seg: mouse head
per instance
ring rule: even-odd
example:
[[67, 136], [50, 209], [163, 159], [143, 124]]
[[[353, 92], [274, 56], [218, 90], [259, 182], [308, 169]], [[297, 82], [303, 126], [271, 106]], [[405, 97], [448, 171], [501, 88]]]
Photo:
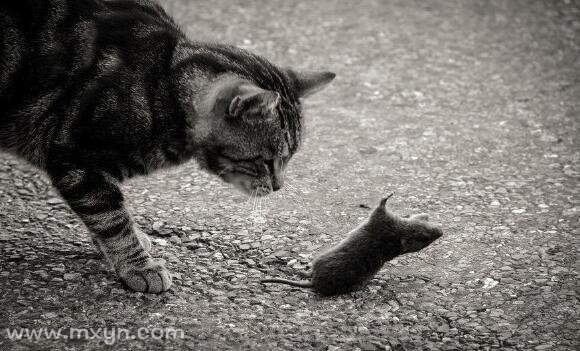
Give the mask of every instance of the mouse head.
[[401, 254], [407, 253], [416, 252], [428, 246], [437, 239], [442, 236], [442, 230], [437, 226], [428, 222], [428, 215], [423, 213], [412, 215], [406, 218], [403, 218], [392, 213], [387, 209], [386, 205], [387, 201], [393, 194], [381, 200], [380, 204], [374, 211], [371, 217], [376, 224], [380, 223], [385, 228], [382, 232], [389, 237], [389, 240], [394, 240], [400, 243]]
[[401, 219], [404, 225], [405, 230], [401, 233], [401, 248], [404, 253], [416, 252], [426, 247], [442, 236], [442, 232], [440, 228], [433, 224], [428, 222], [428, 215], [423, 213], [421, 214], [411, 215], [409, 218]]

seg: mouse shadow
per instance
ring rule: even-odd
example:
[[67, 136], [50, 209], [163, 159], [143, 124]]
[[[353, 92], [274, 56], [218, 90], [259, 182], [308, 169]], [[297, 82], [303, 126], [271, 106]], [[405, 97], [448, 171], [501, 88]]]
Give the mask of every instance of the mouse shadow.
[[372, 301], [388, 303], [390, 301], [394, 301], [403, 306], [399, 298], [399, 294], [411, 291], [417, 292], [419, 295], [423, 291], [430, 291], [432, 288], [432, 283], [426, 277], [411, 275], [403, 277], [373, 279], [367, 284], [355, 291], [348, 294], [356, 300]]

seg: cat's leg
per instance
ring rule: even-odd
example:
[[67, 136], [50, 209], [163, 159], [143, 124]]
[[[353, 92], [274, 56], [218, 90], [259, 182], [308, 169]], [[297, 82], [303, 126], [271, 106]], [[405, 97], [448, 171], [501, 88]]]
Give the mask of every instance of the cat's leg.
[[123, 195], [119, 188], [115, 179], [102, 172], [85, 169], [73, 169], [65, 172], [61, 170], [51, 175], [54, 184], [74, 212], [78, 214], [90, 231], [97, 246], [129, 288], [135, 291], [157, 293], [167, 290], [171, 285], [171, 278], [169, 273], [162, 263], [153, 260], [146, 250], [152, 245], [144, 233], [139, 234], [131, 218], [124, 205]]
[[[133, 228], [141, 244], [147, 253], [148, 252], [150, 251], [152, 246], [151, 241], [148, 236], [148, 235], [143, 232], [135, 223]], [[99, 242], [99, 241], [96, 240], [94, 236], [91, 238], [94, 245], [101, 254], [103, 251]]]

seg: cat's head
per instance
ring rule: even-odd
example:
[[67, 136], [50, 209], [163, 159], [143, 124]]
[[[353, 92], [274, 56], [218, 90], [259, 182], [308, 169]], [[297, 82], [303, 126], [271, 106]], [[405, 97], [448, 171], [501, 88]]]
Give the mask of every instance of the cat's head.
[[424, 213], [401, 217], [389, 211], [386, 206], [387, 201], [393, 194], [381, 200], [379, 205], [370, 216], [374, 226], [383, 228], [383, 232], [388, 238], [388, 240], [397, 241], [400, 245], [400, 254], [416, 252], [428, 246], [443, 235], [442, 230], [436, 225], [429, 222], [428, 215]]
[[200, 164], [205, 168], [248, 195], [264, 196], [283, 187], [286, 168], [290, 160], [300, 145], [302, 132], [301, 99], [323, 88], [334, 79], [335, 75], [329, 72], [298, 73], [288, 69], [278, 71], [279, 76], [275, 78], [277, 84], [266, 86], [246, 77], [234, 74], [223, 75], [213, 83], [202, 102], [201, 113], [194, 129], [198, 140], [203, 140], [204, 146]]

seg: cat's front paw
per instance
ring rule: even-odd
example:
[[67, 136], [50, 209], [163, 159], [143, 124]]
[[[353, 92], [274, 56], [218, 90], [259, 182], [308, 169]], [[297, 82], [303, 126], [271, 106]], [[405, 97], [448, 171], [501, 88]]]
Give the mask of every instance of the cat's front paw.
[[160, 293], [169, 289], [172, 284], [171, 275], [161, 262], [150, 259], [150, 262], [144, 267], [140, 267], [126, 268], [119, 272], [119, 275], [124, 282], [131, 290], [148, 293]]

